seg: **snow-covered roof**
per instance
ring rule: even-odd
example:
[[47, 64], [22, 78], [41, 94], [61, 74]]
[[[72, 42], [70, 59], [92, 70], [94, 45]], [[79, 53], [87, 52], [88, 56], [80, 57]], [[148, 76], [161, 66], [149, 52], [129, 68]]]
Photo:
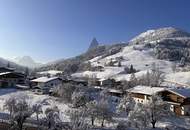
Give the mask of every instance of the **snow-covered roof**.
[[133, 93], [137, 93], [141, 94], [152, 95], [165, 90], [165, 88], [161, 87], [157, 87], [143, 86], [136, 86], [136, 87], [129, 89], [126, 91]]
[[13, 72], [2, 72], [4, 73], [0, 73], [0, 75], [4, 75], [12, 73]]
[[166, 89], [169, 91], [185, 98], [186, 98], [190, 97], [190, 88], [176, 88], [174, 89]]
[[42, 77], [32, 80], [32, 82], [41, 82], [45, 83], [53, 80], [60, 79], [57, 77], [49, 77], [51, 78], [47, 77]]
[[54, 75], [64, 73], [62, 71], [54, 70], [48, 70], [50, 71], [46, 71], [38, 72], [38, 74], [47, 74]]
[[10, 75], [10, 74], [18, 76], [24, 76], [24, 74], [23, 73], [15, 72], [2, 72], [1, 74], [0, 72], [0, 76]]
[[114, 93], [118, 93], [122, 94], [124, 93], [120, 90], [114, 89], [108, 89], [109, 92]]

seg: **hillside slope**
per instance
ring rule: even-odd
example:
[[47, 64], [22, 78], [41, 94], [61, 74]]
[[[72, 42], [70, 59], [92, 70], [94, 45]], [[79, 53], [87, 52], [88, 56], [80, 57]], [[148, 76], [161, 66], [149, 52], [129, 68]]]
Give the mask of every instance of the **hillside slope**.
[[114, 45], [104, 45], [98, 46], [89, 50], [86, 52], [78, 56], [71, 58], [57, 61], [44, 66], [38, 69], [37, 71], [55, 70], [60, 70], [66, 73], [70, 74], [74, 73], [78, 71], [84, 71], [87, 63], [85, 62], [87, 61], [94, 58], [99, 56], [106, 57], [110, 55], [116, 54], [117, 53], [121, 51], [124, 46], [126, 46], [126, 44], [116, 44]]
[[[132, 66], [137, 70], [136, 77], [140, 76], [144, 74], [148, 71], [155, 65], [162, 71], [164, 72], [168, 80], [178, 80], [184, 83], [189, 83], [190, 77], [188, 74], [184, 74], [184, 76], [182, 79], [181, 75], [183, 76], [181, 73], [182, 70], [186, 69], [186, 71], [190, 71], [190, 69], [188, 69], [190, 61], [190, 34], [186, 32], [176, 29], [170, 27], [166, 28], [159, 29], [152, 31], [148, 31], [138, 36], [131, 40], [127, 46], [123, 47], [118, 53], [104, 57], [105, 56], [99, 56], [94, 58], [90, 60], [92, 66], [103, 66], [105, 71], [85, 71], [73, 74], [73, 76], [80, 77], [90, 77], [105, 78], [103, 79], [110, 78], [114, 78], [117, 80], [127, 80], [130, 78], [130, 74], [125, 73], [124, 68]], [[181, 77], [174, 79], [171, 78], [174, 74], [173, 70], [173, 66], [177, 66], [178, 72], [175, 72], [175, 77]], [[113, 62], [112, 66], [107, 64]], [[120, 67], [118, 65], [120, 61]], [[182, 63], [183, 60], [183, 65]]]

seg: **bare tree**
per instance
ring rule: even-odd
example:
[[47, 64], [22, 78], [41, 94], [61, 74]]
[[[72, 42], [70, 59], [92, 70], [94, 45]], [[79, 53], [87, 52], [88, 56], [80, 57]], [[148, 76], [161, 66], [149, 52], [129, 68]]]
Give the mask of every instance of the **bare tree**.
[[[16, 95], [14, 96], [9, 98], [8, 101], [5, 102], [5, 107], [10, 113], [11, 129], [16, 130], [22, 130], [23, 128], [23, 124], [25, 123], [26, 119], [30, 117], [33, 113], [33, 112], [29, 105], [28, 104], [26, 99], [24, 95], [16, 96]], [[16, 102], [15, 100], [16, 98]]]
[[146, 128], [149, 123], [152, 124], [152, 128], [155, 128], [156, 126], [157, 121], [158, 121], [167, 116], [167, 118], [170, 114], [170, 111], [167, 104], [163, 101], [161, 97], [157, 95], [152, 95], [149, 102], [148, 103], [143, 105], [144, 104], [137, 104], [137, 105], [134, 110], [134, 111], [131, 112], [129, 118], [131, 121], [136, 122], [139, 126], [143, 127], [142, 126]]
[[98, 114], [97, 103], [96, 101], [92, 101], [88, 103], [87, 103], [86, 107], [87, 105], [87, 115], [91, 120], [91, 125], [94, 126], [95, 119], [96, 119]]
[[139, 83], [140, 85], [144, 85], [149, 86], [158, 87], [163, 83], [165, 76], [163, 73], [163, 72], [160, 71], [159, 68], [153, 69], [154, 71], [149, 72], [148, 70], [147, 73], [139, 78]]
[[148, 118], [147, 113], [146, 109], [145, 109], [143, 104], [136, 104], [134, 110], [130, 112], [128, 119], [129, 122], [131, 122], [131, 124], [140, 129], [145, 128], [148, 126], [149, 122], [149, 116]]
[[14, 110], [16, 107], [16, 103], [17, 101], [15, 97], [13, 96], [14, 97], [9, 98], [5, 101], [4, 108], [4, 109], [9, 111], [10, 119], [12, 118]]
[[48, 130], [51, 129], [51, 130], [55, 130], [58, 128], [56, 128], [59, 123], [61, 122], [59, 114], [59, 108], [58, 110], [57, 106], [55, 106], [51, 108], [47, 108], [45, 112], [46, 118], [45, 116], [45, 121], [48, 126]]
[[155, 128], [155, 126], [158, 120], [162, 119], [164, 117], [168, 116], [170, 113], [170, 111], [167, 104], [163, 101], [161, 97], [157, 95], [152, 95], [150, 99], [150, 101], [146, 106], [146, 107], [148, 114], [149, 117], [152, 125], [152, 128]]
[[72, 101], [72, 95], [76, 87], [73, 85], [69, 83], [65, 83], [67, 84], [58, 85], [60, 86], [55, 87], [53, 93], [55, 93], [53, 94], [62, 98], [64, 102], [69, 103]]
[[97, 103], [97, 109], [98, 109], [97, 113], [98, 115], [98, 119], [102, 120], [101, 126], [104, 127], [104, 124], [106, 120], [108, 121], [112, 121], [113, 113], [110, 109], [109, 105], [108, 100], [102, 99]]
[[89, 126], [87, 124], [87, 117], [86, 119], [87, 115], [87, 112], [85, 108], [81, 108], [83, 109], [73, 109], [67, 112], [69, 114], [71, 122], [70, 127], [71, 130], [88, 130]]
[[36, 118], [38, 126], [38, 130], [39, 128], [40, 123], [39, 119], [39, 116], [42, 112], [43, 114], [42, 107], [40, 104], [36, 104], [34, 105], [33, 105], [32, 109], [35, 114], [36, 114]]

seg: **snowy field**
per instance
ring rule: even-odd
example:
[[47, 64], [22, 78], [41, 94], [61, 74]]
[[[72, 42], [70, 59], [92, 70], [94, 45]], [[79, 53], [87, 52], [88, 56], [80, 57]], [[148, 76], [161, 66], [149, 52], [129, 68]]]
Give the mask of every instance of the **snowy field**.
[[[89, 60], [93, 66], [103, 66], [105, 70], [106, 71], [101, 72], [95, 71], [94, 72], [90, 71], [86, 71], [78, 73], [73, 74], [73, 76], [78, 77], [96, 77], [102, 79], [113, 78], [117, 80], [117, 81], [122, 80], [129, 80], [129, 79], [131, 75], [129, 74], [121, 74], [124, 69], [124, 67], [132, 65], [138, 72], [136, 73], [136, 77], [140, 77], [152, 68], [152, 64], [156, 64], [156, 65], [160, 70], [164, 72], [166, 76], [166, 80], [177, 82], [184, 84], [189, 84], [190, 86], [190, 72], [179, 72], [173, 73], [172, 68], [174, 64], [173, 62], [169, 61], [156, 59], [153, 54], [154, 50], [152, 49], [145, 49], [140, 45], [130, 45], [132, 46], [128, 46], [124, 47], [122, 51], [113, 55], [103, 58], [101, 57], [103, 56], [96, 57], [90, 60]], [[122, 56], [124, 60], [121, 62], [122, 66], [123, 67], [116, 67], [118, 66], [113, 67], [104, 66], [104, 65], [109, 62], [112, 58], [112, 60]]]
[[177, 81], [179, 83], [190, 85], [190, 71], [188, 72], [181, 72], [171, 73], [166, 75], [166, 79], [174, 82]]
[[[60, 111], [60, 117], [63, 122], [67, 122], [69, 121], [69, 117], [65, 114], [68, 109], [69, 109], [68, 105], [66, 105], [58, 101], [56, 98], [48, 96], [49, 95], [37, 95], [30, 91], [23, 91], [15, 89], [0, 89], [0, 109], [1, 113], [5, 113], [5, 114], [9, 112], [5, 110], [4, 109], [3, 107], [5, 102], [9, 97], [14, 96], [24, 96], [27, 100], [28, 101], [30, 106], [34, 105], [35, 104], [42, 104], [42, 108], [43, 112], [44, 113], [47, 108], [51, 108], [55, 106], [57, 106]], [[40, 116], [41, 118], [45, 116], [45, 114], [41, 114]], [[35, 115], [31, 116], [35, 119]]]

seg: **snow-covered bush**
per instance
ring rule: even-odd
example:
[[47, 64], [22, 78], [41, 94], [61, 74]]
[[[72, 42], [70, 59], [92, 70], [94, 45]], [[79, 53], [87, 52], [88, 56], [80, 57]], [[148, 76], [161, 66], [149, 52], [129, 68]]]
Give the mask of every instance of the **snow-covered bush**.
[[83, 91], [75, 91], [72, 95], [72, 101], [73, 107], [78, 108], [78, 107], [82, 107], [82, 106], [86, 105], [86, 103], [90, 101], [90, 98], [88, 94], [87, 94]]
[[145, 105], [140, 104], [136, 104], [134, 110], [130, 112], [128, 120], [129, 120], [129, 123], [130, 121], [132, 126], [133, 124], [133, 126], [141, 129], [142, 128], [146, 128], [148, 126], [149, 122], [149, 118], [146, 110], [144, 106]]
[[123, 113], [123, 112], [127, 114], [128, 115], [130, 111], [134, 109], [135, 105], [135, 102], [133, 98], [129, 95], [128, 96], [124, 96], [120, 101], [120, 102], [117, 107], [117, 112], [119, 113]]
[[65, 83], [67, 84], [63, 84], [58, 86], [54, 88], [53, 95], [58, 96], [61, 98], [62, 98], [63, 101], [67, 103], [70, 103], [72, 100], [72, 95], [76, 87], [73, 85], [69, 83]]

